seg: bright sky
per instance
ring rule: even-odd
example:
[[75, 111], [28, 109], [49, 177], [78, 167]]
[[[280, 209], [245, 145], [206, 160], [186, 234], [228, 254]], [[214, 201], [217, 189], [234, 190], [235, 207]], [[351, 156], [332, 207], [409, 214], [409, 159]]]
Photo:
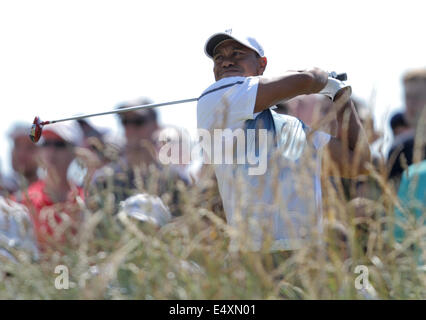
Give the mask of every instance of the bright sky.
[[[3, 123], [0, 129], [0, 156], [2, 173], [10, 170], [9, 142], [6, 133], [15, 121], [31, 122], [36, 114], [43, 120], [52, 120], [81, 113], [103, 112], [113, 109], [118, 102], [146, 95], [156, 102], [162, 102], [196, 97], [213, 82], [212, 63], [203, 53], [204, 42], [211, 34], [231, 28], [240, 29], [257, 38], [264, 48], [268, 61], [265, 76], [277, 75], [289, 69], [303, 69], [314, 66], [347, 73], [355, 95], [366, 101], [373, 101], [377, 128], [382, 129], [389, 113], [402, 108], [401, 74], [408, 68], [425, 66], [426, 53], [424, 8], [422, 0], [386, 1], [359, 0], [355, 1], [268, 1], [230, 0], [199, 1], [63, 0], [0, 0], [0, 101]], [[196, 127], [196, 114], [195, 103], [160, 108], [161, 122], [183, 126], [194, 132]], [[113, 116], [92, 118], [92, 123], [118, 131], [118, 124]]]

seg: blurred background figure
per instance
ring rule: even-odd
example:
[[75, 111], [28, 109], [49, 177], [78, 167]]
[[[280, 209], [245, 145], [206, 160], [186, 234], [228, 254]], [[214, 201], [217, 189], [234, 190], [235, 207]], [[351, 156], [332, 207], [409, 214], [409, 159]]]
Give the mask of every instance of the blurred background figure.
[[410, 127], [416, 128], [422, 113], [425, 108], [426, 104], [426, 68], [420, 68], [407, 71], [403, 77], [403, 81], [405, 97], [405, 117]]
[[27, 208], [26, 207], [11, 200], [0, 196], [0, 261], [5, 258], [9, 261], [18, 262], [20, 253], [26, 253], [29, 260], [37, 260], [39, 255], [32, 222]]
[[9, 176], [3, 177], [3, 184], [8, 193], [12, 194], [20, 190], [26, 189], [29, 185], [38, 180], [38, 156], [39, 150], [38, 145], [32, 142], [29, 138], [29, 132], [31, 125], [23, 123], [15, 123], [9, 132], [9, 137], [12, 143], [11, 162], [13, 173]]
[[[402, 242], [405, 238], [405, 231], [409, 231], [408, 233], [412, 232], [412, 230], [422, 228], [426, 223], [423, 216], [426, 214], [426, 159], [418, 163], [410, 165], [406, 171], [404, 171], [398, 190], [398, 195], [401, 205], [402, 211], [397, 207], [395, 208], [396, 214], [395, 237], [398, 242]], [[418, 233], [421, 230], [417, 230]]]
[[[406, 239], [406, 233], [412, 233], [414, 229], [418, 232], [424, 227], [425, 223], [424, 217], [426, 212], [426, 68], [407, 71], [403, 78], [405, 97], [405, 106], [404, 119], [406, 119], [404, 132], [395, 138], [394, 146], [389, 153], [389, 164], [392, 165], [390, 172], [390, 177], [397, 181], [396, 187], [402, 210], [397, 207], [395, 208], [396, 216], [396, 222], [394, 234], [397, 241], [401, 243]], [[426, 260], [424, 249], [422, 252], [421, 238], [412, 243], [409, 249], [413, 250], [417, 257], [419, 264], [424, 265]]]
[[[137, 194], [144, 193], [161, 197], [164, 203], [174, 215], [181, 215], [178, 206], [179, 202], [178, 181], [182, 182], [185, 187], [191, 182], [191, 169], [189, 165], [175, 165], [163, 164], [159, 158], [160, 149], [165, 142], [177, 143], [181, 146], [190, 144], [190, 135], [186, 131], [176, 128], [164, 128], [159, 124], [156, 109], [141, 109], [118, 114], [118, 118], [124, 130], [125, 142], [118, 159], [112, 161], [95, 172], [91, 189], [90, 206], [103, 207], [105, 202], [106, 193], [112, 191], [115, 205], [113, 212], [117, 212], [120, 202], [125, 200]], [[118, 108], [123, 108], [154, 103], [149, 99], [144, 97], [120, 104]], [[160, 134], [164, 140], [160, 141]]]
[[[367, 105], [360, 99], [354, 96], [352, 100], [354, 105], [367, 136], [368, 141], [370, 145], [374, 143], [384, 136], [382, 133], [376, 130], [376, 126], [374, 120], [373, 112], [371, 107]], [[374, 158], [374, 153], [373, 156]]]
[[[156, 162], [156, 142], [154, 139], [154, 134], [160, 127], [157, 120], [158, 116], [155, 109], [142, 109], [118, 114], [121, 123], [124, 129], [126, 142], [122, 159], [131, 167], [134, 166], [148, 166]], [[130, 101], [120, 104], [118, 108], [125, 108], [140, 105], [152, 104], [154, 102], [148, 98], [144, 97], [134, 101]]]
[[[101, 190], [107, 188], [107, 183], [112, 177], [113, 190], [116, 204], [132, 195], [135, 189], [145, 189], [148, 183], [150, 170], [159, 170], [160, 168], [157, 158], [157, 144], [154, 138], [154, 134], [160, 127], [157, 121], [157, 114], [155, 110], [151, 109], [142, 109], [118, 114], [118, 118], [124, 130], [125, 138], [124, 144], [119, 152], [118, 157], [95, 172], [93, 177], [94, 187]], [[145, 97], [135, 100], [122, 103], [117, 108], [123, 108], [153, 103], [150, 99]]]
[[109, 131], [105, 129], [100, 129], [90, 123], [84, 119], [79, 119], [77, 122], [83, 134], [83, 137], [81, 146], [75, 148], [75, 158], [70, 165], [69, 172], [69, 179], [73, 181], [76, 185], [87, 188], [91, 181], [94, 173], [100, 168], [108, 163], [112, 160], [117, 158], [119, 153], [119, 147], [115, 144], [109, 142]]
[[22, 202], [29, 208], [34, 224], [35, 231], [40, 248], [43, 250], [51, 246], [56, 247], [55, 244], [63, 244], [67, 236], [71, 236], [76, 233], [80, 220], [80, 210], [77, 201], [78, 198], [84, 198], [83, 189], [75, 184], [69, 179], [68, 170], [71, 163], [75, 157], [75, 148], [82, 145], [83, 141], [83, 133], [78, 124], [74, 121], [70, 121], [47, 125], [43, 130], [42, 138], [40, 141], [41, 146], [40, 154], [41, 164], [45, 171], [45, 176], [30, 185], [27, 194], [24, 194]]
[[391, 117], [390, 121], [390, 125], [393, 135], [394, 139], [394, 143], [400, 137], [409, 134], [413, 134], [414, 132], [413, 128], [409, 126], [402, 112], [397, 112]]
[[[391, 119], [391, 126], [394, 133], [394, 142], [388, 153], [388, 159], [389, 177], [395, 183], [396, 189], [398, 187], [402, 172], [408, 168], [415, 160], [418, 162], [425, 159], [426, 146], [425, 141], [425, 129], [426, 123], [424, 118], [426, 102], [426, 68], [421, 68], [408, 71], [404, 74], [403, 79], [405, 103], [405, 110], [402, 116], [397, 114]], [[414, 159], [415, 149], [417, 144], [418, 159]], [[396, 126], [395, 132], [392, 125]], [[417, 132], [421, 132], [420, 136], [417, 135]]]
[[172, 175], [177, 174], [187, 185], [192, 184], [196, 181], [202, 164], [201, 159], [191, 159], [191, 152], [193, 144], [188, 130], [174, 126], [167, 126], [158, 130], [154, 134], [155, 139], [157, 142], [157, 151], [159, 154], [161, 162], [161, 156], [164, 156], [172, 163], [168, 164], [162, 163], [164, 165], [168, 166]]
[[413, 159], [414, 140], [415, 132], [414, 128], [409, 125], [405, 118], [404, 113], [398, 112], [390, 118], [390, 125], [393, 135], [393, 142], [390, 148], [387, 156], [389, 169], [389, 178], [395, 181], [398, 181], [405, 167], [406, 168], [412, 163]]
[[[160, 128], [157, 112], [153, 109], [142, 109], [118, 114], [118, 119], [124, 130], [124, 142], [117, 158], [101, 168], [94, 173], [91, 189], [91, 194], [96, 195], [98, 205], [102, 207], [104, 202], [99, 195], [102, 195], [102, 191], [112, 191], [114, 196], [115, 204], [115, 209], [117, 209], [120, 202], [135, 194], [145, 192], [153, 194], [160, 194], [162, 189], [162, 184], [157, 182], [152, 181], [153, 177], [162, 171], [162, 167], [158, 160], [157, 147], [157, 142], [154, 135]], [[118, 105], [118, 109], [141, 105], [151, 104], [153, 101], [146, 97], [142, 97], [138, 99], [124, 102]]]
[[[312, 94], [310, 95], [302, 95], [286, 101], [278, 103], [274, 111], [278, 113], [287, 114], [295, 117], [303, 121], [307, 126], [321, 130], [330, 134], [335, 135], [337, 131], [337, 123], [335, 111], [332, 108], [332, 101], [328, 98], [322, 95], [316, 94]], [[328, 116], [330, 120], [322, 123], [319, 122]], [[321, 127], [317, 128], [318, 124]]]

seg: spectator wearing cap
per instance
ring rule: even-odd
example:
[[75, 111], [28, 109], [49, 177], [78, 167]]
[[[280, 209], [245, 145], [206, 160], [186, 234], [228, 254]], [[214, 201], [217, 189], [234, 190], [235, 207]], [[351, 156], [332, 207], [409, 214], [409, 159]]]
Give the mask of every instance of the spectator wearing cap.
[[58, 243], [62, 244], [67, 236], [74, 234], [80, 221], [80, 211], [77, 202], [78, 197], [84, 198], [83, 189], [77, 186], [68, 179], [68, 169], [75, 156], [75, 148], [81, 145], [83, 137], [82, 131], [77, 123], [71, 121], [48, 125], [43, 131], [41, 142], [41, 163], [46, 171], [46, 176], [30, 185], [26, 196], [24, 197], [23, 202], [29, 209], [32, 216], [36, 236], [41, 249], [43, 250], [54, 243]]
[[[391, 120], [391, 124], [397, 125], [403, 122], [405, 127], [403, 134], [395, 136], [395, 140], [388, 154], [389, 177], [398, 183], [402, 173], [409, 166], [415, 162], [419, 162], [425, 158], [426, 148], [424, 134], [424, 130], [426, 122], [426, 114], [425, 110], [426, 102], [426, 68], [419, 68], [406, 71], [403, 77], [405, 108], [403, 115], [395, 115]], [[416, 153], [415, 146], [418, 145], [417, 152], [420, 156], [415, 161], [414, 154]], [[420, 136], [416, 136], [417, 132], [423, 132]], [[406, 128], [407, 126], [411, 129]]]
[[[159, 139], [161, 131], [163, 136], [167, 136], [171, 139], [180, 138], [178, 132], [171, 129], [164, 131], [157, 121], [157, 112], [153, 109], [140, 109], [134, 111], [119, 113], [119, 119], [124, 129], [126, 141], [122, 149], [122, 153], [118, 160], [113, 161], [95, 172], [91, 189], [89, 203], [98, 206], [104, 206], [104, 200], [105, 192], [112, 190], [115, 201], [114, 213], [117, 211], [119, 203], [136, 194], [143, 193], [159, 196], [165, 196], [164, 203], [170, 207], [173, 215], [179, 215], [178, 205], [179, 199], [176, 182], [180, 180], [188, 185], [190, 179], [186, 168], [178, 168], [162, 164], [159, 158], [159, 153], [161, 146]], [[146, 97], [120, 104], [118, 108], [123, 108], [153, 103]]]
[[9, 132], [9, 137], [13, 143], [11, 154], [11, 163], [13, 171], [12, 175], [5, 178], [4, 181], [4, 186], [9, 193], [13, 193], [26, 188], [32, 183], [38, 180], [38, 152], [40, 148], [29, 139], [28, 135], [30, 124], [16, 123]]
[[[124, 200], [135, 193], [135, 190], [145, 191], [149, 188], [150, 182], [149, 182], [152, 171], [161, 171], [161, 166], [158, 161], [157, 144], [154, 134], [160, 127], [157, 121], [157, 114], [155, 110], [151, 109], [141, 109], [139, 110], [131, 111], [118, 114], [118, 119], [123, 127], [126, 141], [122, 147], [121, 154], [119, 158], [96, 171], [93, 177], [92, 190], [91, 194], [97, 195], [108, 189], [107, 182], [112, 180], [113, 184], [112, 190], [115, 198], [115, 203], [117, 206], [120, 201]], [[143, 97], [138, 99], [121, 103], [118, 107], [118, 109], [140, 105], [144, 105], [152, 103], [150, 99]], [[103, 201], [97, 201], [102, 206]]]
[[[125, 132], [126, 144], [124, 148], [124, 157], [130, 166], [137, 166], [146, 165], [148, 166], [156, 161], [156, 155], [155, 150], [156, 142], [154, 138], [154, 134], [159, 128], [157, 117], [157, 112], [153, 109], [142, 109], [119, 114], [119, 118]], [[138, 100], [122, 103], [118, 108], [123, 108], [141, 105], [152, 104], [151, 100], [147, 98], [142, 98]]]

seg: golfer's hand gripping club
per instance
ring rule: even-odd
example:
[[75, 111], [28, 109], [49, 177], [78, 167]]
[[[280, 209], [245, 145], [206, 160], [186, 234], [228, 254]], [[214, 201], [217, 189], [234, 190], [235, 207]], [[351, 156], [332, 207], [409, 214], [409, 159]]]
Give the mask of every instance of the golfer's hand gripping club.
[[338, 74], [335, 72], [330, 72], [329, 75], [328, 80], [326, 85], [319, 93], [327, 96], [332, 100], [334, 101], [334, 99], [337, 93], [341, 90], [349, 90], [349, 93], [351, 93], [351, 87], [343, 82], [347, 80], [347, 75], [346, 73], [342, 73]]

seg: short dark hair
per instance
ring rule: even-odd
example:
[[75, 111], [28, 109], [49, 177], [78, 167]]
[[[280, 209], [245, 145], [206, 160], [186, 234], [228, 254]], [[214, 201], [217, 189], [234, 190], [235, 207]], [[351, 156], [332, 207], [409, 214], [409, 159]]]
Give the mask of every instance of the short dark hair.
[[398, 127], [408, 127], [408, 124], [405, 119], [403, 113], [399, 112], [397, 113], [391, 117], [390, 121], [390, 125], [393, 132]]

